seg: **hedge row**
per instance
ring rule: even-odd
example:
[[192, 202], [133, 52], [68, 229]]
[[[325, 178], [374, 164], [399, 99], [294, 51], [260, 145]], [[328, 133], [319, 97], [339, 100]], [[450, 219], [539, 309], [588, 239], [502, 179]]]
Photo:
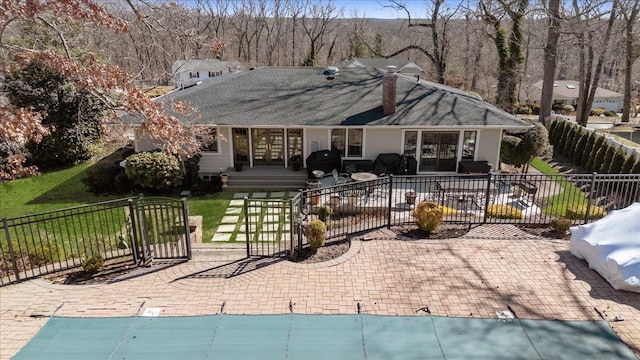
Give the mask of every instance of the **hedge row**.
[[631, 156], [627, 156], [621, 145], [617, 148], [607, 143], [602, 135], [597, 134], [593, 131], [587, 131], [577, 124], [571, 123], [561, 119], [557, 119], [551, 123], [549, 131], [549, 142], [554, 148], [554, 152], [562, 155], [591, 172], [611, 174], [640, 174], [640, 160], [634, 152]]

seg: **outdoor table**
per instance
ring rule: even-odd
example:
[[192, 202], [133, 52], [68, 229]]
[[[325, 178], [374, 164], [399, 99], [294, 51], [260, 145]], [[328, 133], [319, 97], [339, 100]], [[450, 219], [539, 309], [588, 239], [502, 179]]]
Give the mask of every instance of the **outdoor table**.
[[463, 198], [467, 197], [474, 200], [478, 194], [484, 194], [487, 189], [487, 178], [482, 179], [451, 179], [451, 181], [438, 181], [437, 186], [441, 193], [443, 200], [446, 193], [452, 193]]
[[351, 179], [355, 181], [360, 182], [369, 181], [377, 179], [378, 177], [376, 174], [368, 172], [356, 172], [351, 175]]

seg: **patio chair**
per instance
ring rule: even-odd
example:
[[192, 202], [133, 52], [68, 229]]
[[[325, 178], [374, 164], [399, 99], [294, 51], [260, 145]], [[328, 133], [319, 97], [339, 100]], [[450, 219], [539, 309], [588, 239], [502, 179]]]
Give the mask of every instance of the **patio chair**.
[[345, 164], [345, 169], [344, 169], [347, 174], [352, 174], [356, 172], [357, 172], [357, 168], [355, 164], [347, 164], [346, 166]]
[[348, 174], [339, 174], [337, 170], [335, 169], [331, 171], [331, 175], [333, 178], [334, 185], [338, 185], [343, 184], [350, 182], [350, 178]]

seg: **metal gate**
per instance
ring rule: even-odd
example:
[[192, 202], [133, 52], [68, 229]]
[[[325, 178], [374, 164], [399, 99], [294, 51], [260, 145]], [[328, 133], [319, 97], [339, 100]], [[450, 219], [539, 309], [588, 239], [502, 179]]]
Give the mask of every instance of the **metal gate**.
[[294, 244], [298, 242], [297, 226], [299, 219], [300, 196], [298, 193], [294, 198], [286, 199], [254, 199], [244, 198], [244, 213], [247, 256], [278, 257], [285, 257], [293, 255]]
[[137, 241], [134, 251], [134, 256], [138, 256], [141, 263], [146, 263], [153, 259], [191, 259], [190, 231], [187, 208], [186, 199], [179, 200], [161, 197], [153, 197], [145, 198], [141, 197], [134, 202], [135, 216], [134, 237]]

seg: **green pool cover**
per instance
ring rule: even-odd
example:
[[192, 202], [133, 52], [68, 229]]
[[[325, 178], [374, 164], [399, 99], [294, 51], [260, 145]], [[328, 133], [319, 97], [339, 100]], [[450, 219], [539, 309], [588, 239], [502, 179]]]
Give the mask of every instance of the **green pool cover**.
[[321, 315], [220, 315], [193, 317], [66, 318], [53, 316], [39, 332], [13, 359], [248, 359], [509, 359], [637, 359], [629, 348], [615, 335], [607, 322], [544, 321], [515, 319], [505, 322], [489, 319], [456, 318], [429, 316]]

